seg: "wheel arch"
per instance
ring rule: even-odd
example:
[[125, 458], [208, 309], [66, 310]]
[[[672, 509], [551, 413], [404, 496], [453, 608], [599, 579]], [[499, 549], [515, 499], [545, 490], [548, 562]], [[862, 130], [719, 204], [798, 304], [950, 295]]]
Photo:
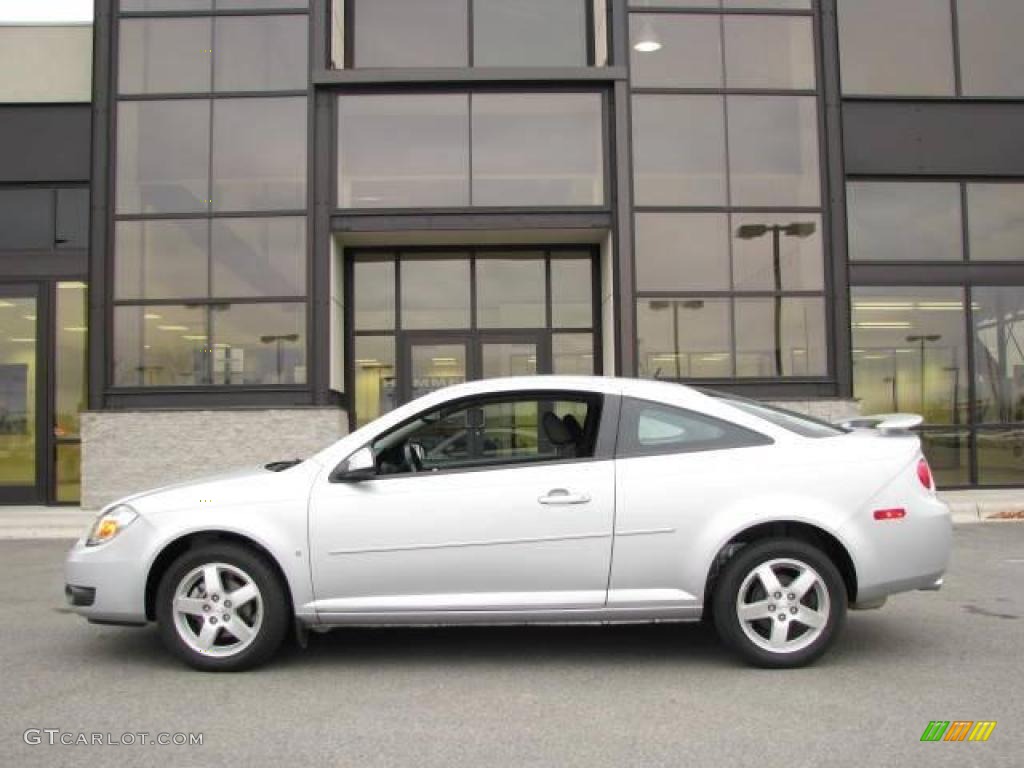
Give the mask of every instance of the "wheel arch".
[[185, 534], [165, 544], [150, 566], [146, 581], [144, 597], [145, 601], [145, 612], [147, 620], [154, 621], [156, 617], [156, 593], [161, 579], [173, 562], [184, 553], [201, 545], [220, 542], [229, 542], [246, 548], [263, 558], [281, 581], [290, 612], [294, 615], [294, 606], [291, 585], [277, 558], [265, 547], [254, 539], [239, 533], [225, 530], [200, 530]]
[[833, 534], [821, 527], [810, 523], [792, 520], [774, 520], [749, 526], [731, 536], [719, 549], [710, 565], [705, 583], [704, 606], [709, 607], [718, 577], [726, 563], [745, 545], [764, 540], [779, 538], [794, 538], [821, 549], [835, 565], [842, 577], [850, 605], [857, 601], [858, 581], [856, 567], [848, 548]]

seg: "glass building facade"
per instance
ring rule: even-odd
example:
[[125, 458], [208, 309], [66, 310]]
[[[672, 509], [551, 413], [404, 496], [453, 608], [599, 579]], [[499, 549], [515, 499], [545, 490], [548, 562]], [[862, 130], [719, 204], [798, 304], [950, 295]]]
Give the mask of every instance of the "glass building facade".
[[[924, 414], [923, 443], [945, 487], [1024, 485], [1024, 53], [1024, 6], [1012, 0], [374, 0], [97, 0], [92, 50], [89, 172], [35, 179], [28, 172], [0, 177], [0, 377], [0, 499], [77, 500], [80, 446], [113, 414], [334, 412], [350, 429], [438, 386], [474, 378], [535, 373], [617, 374], [692, 382], [809, 408], [824, 416], [911, 410]], [[24, 102], [25, 74], [10, 88], [0, 73], [0, 101]], [[231, 450], [208, 439], [213, 465]]]

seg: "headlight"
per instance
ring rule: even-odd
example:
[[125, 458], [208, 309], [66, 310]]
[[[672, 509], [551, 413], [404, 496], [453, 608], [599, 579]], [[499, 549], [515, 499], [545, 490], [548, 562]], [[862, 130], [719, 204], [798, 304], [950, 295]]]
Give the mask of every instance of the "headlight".
[[86, 542], [86, 546], [95, 546], [109, 541], [118, 535], [122, 530], [133, 522], [138, 516], [134, 509], [126, 505], [118, 505], [101, 514], [93, 525]]

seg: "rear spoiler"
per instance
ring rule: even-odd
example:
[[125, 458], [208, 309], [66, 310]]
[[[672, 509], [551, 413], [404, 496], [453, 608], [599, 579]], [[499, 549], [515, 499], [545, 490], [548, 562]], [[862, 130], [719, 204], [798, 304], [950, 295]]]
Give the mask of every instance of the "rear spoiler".
[[839, 422], [838, 426], [848, 429], [874, 429], [881, 433], [895, 435], [908, 434], [916, 427], [920, 426], [923, 422], [923, 417], [917, 414], [903, 413], [892, 413], [852, 418]]

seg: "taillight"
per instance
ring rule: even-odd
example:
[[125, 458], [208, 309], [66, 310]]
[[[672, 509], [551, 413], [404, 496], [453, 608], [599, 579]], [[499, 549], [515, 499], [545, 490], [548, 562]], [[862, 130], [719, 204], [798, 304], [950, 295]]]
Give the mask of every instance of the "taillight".
[[934, 483], [933, 476], [928, 463], [926, 459], [922, 458], [917, 465], [917, 476], [923, 486], [928, 490], [934, 490]]

